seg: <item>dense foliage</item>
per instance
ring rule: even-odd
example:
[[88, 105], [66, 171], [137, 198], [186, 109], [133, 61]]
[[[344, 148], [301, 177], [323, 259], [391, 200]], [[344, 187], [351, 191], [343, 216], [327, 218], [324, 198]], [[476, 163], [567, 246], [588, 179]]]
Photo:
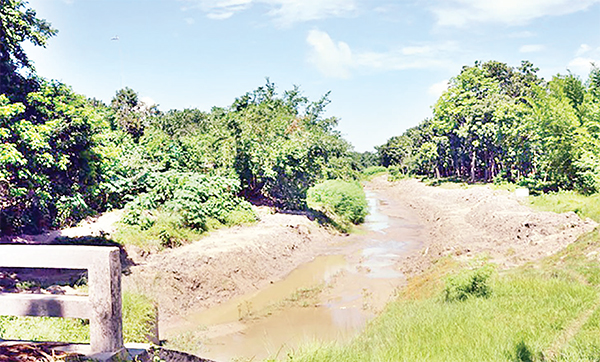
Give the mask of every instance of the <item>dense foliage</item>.
[[476, 62], [474, 66], [465, 66], [459, 75], [451, 79], [449, 87], [434, 106], [434, 117], [394, 138], [378, 148], [381, 163], [385, 166], [396, 165], [404, 172], [435, 177], [452, 177], [473, 182], [478, 181], [507, 180], [529, 186], [535, 191], [548, 191], [562, 189], [574, 189], [584, 193], [592, 193], [600, 190], [600, 72], [599, 67], [594, 67], [585, 83], [573, 74], [557, 75], [547, 82], [535, 75], [538, 69], [526, 61], [516, 68], [494, 61], [484, 63]]
[[254, 219], [246, 200], [285, 208], [302, 209], [306, 207], [306, 191], [317, 182], [332, 178], [354, 178], [357, 170], [374, 157], [351, 152], [351, 147], [335, 129], [338, 121], [335, 117], [324, 118], [323, 113], [328, 101], [327, 94], [313, 103], [304, 97], [297, 86], [278, 95], [275, 85], [268, 80], [265, 85], [236, 99], [230, 107], [213, 109], [208, 113], [195, 109], [159, 111], [156, 105], [145, 104], [134, 90], [127, 87], [118, 91], [109, 105], [74, 93], [70, 87], [55, 81], [47, 81], [37, 76], [21, 45], [26, 40], [42, 46], [57, 32], [44, 20], [36, 18], [35, 12], [19, 0], [0, 0], [0, 65], [2, 84], [0, 91], [0, 234], [33, 233], [46, 229], [68, 225], [99, 211], [127, 206], [125, 222], [141, 229], [148, 229], [167, 220], [172, 234], [174, 225], [205, 231], [213, 223], [228, 224]]

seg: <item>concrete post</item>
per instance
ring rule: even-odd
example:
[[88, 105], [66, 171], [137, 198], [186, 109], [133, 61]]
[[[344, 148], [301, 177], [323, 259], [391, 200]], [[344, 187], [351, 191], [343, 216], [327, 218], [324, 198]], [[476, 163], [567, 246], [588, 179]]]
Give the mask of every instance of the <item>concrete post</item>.
[[121, 279], [120, 250], [116, 247], [45, 245], [0, 245], [0, 266], [8, 267], [88, 269], [89, 297], [36, 295], [38, 296], [0, 294], [0, 315], [30, 315], [79, 318], [90, 318], [90, 346], [93, 354], [114, 354], [123, 350]]
[[90, 318], [90, 343], [93, 353], [117, 352], [123, 349], [122, 315], [121, 280], [121, 269], [119, 252], [118, 248], [103, 248], [103, 252], [95, 255], [88, 268], [89, 301], [91, 309]]

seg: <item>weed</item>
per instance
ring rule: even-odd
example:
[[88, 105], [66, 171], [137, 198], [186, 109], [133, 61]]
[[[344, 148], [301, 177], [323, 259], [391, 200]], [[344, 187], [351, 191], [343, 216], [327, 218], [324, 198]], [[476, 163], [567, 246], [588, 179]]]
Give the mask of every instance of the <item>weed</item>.
[[447, 278], [443, 294], [443, 297], [446, 302], [458, 301], [462, 301], [470, 297], [488, 297], [491, 293], [491, 289], [489, 285], [489, 280], [493, 270], [489, 264], [480, 268], [462, 272], [456, 275]]

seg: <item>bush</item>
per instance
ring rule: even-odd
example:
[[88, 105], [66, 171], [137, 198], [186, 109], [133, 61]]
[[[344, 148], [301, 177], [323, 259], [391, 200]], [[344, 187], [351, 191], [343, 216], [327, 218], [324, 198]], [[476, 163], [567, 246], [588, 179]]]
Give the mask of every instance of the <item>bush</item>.
[[404, 173], [400, 166], [389, 166], [387, 170], [388, 170], [388, 181], [392, 182], [394, 181], [398, 181], [404, 179], [408, 177], [406, 173]]
[[171, 213], [177, 218], [182, 226], [205, 231], [216, 222], [225, 225], [230, 225], [238, 223], [238, 221], [245, 222], [255, 221], [256, 217], [249, 203], [236, 196], [240, 189], [239, 180], [218, 176], [209, 176], [197, 173], [164, 172], [154, 175], [151, 191], [140, 195], [126, 205], [126, 212], [122, 220], [125, 224], [138, 227], [142, 230], [150, 230], [158, 221], [158, 214]]
[[193, 174], [183, 186], [174, 193], [173, 198], [168, 204], [168, 208], [180, 214], [182, 218], [184, 225], [197, 229], [208, 230], [208, 226], [210, 219], [214, 219], [226, 225], [231, 212], [245, 210], [252, 215], [252, 210], [249, 204], [245, 201], [237, 197], [236, 194], [239, 190], [239, 180], [215, 176], [208, 176], [200, 174]]
[[344, 231], [348, 231], [353, 224], [358, 224], [364, 221], [365, 216], [368, 214], [368, 206], [365, 194], [362, 188], [358, 183], [339, 180], [330, 180], [317, 184], [309, 189], [307, 195], [307, 202], [309, 207], [317, 211], [324, 213], [334, 224], [338, 228]]
[[491, 289], [489, 285], [489, 279], [493, 270], [489, 265], [477, 269], [466, 271], [454, 276], [449, 277], [446, 281], [444, 292], [444, 300], [448, 302], [457, 301], [462, 301], [470, 297], [488, 297], [491, 293]]

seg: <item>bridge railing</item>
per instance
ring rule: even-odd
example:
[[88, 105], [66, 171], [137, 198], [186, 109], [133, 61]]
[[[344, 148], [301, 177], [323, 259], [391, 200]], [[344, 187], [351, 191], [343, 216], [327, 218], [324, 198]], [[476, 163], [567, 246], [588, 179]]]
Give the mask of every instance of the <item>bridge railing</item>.
[[116, 247], [50, 245], [14, 245], [0, 245], [0, 267], [20, 268], [88, 269], [88, 296], [5, 293], [0, 293], [0, 315], [23, 316], [39, 316], [88, 319], [90, 327], [90, 348], [93, 353], [113, 353], [123, 350], [121, 283], [121, 268], [119, 251]]

